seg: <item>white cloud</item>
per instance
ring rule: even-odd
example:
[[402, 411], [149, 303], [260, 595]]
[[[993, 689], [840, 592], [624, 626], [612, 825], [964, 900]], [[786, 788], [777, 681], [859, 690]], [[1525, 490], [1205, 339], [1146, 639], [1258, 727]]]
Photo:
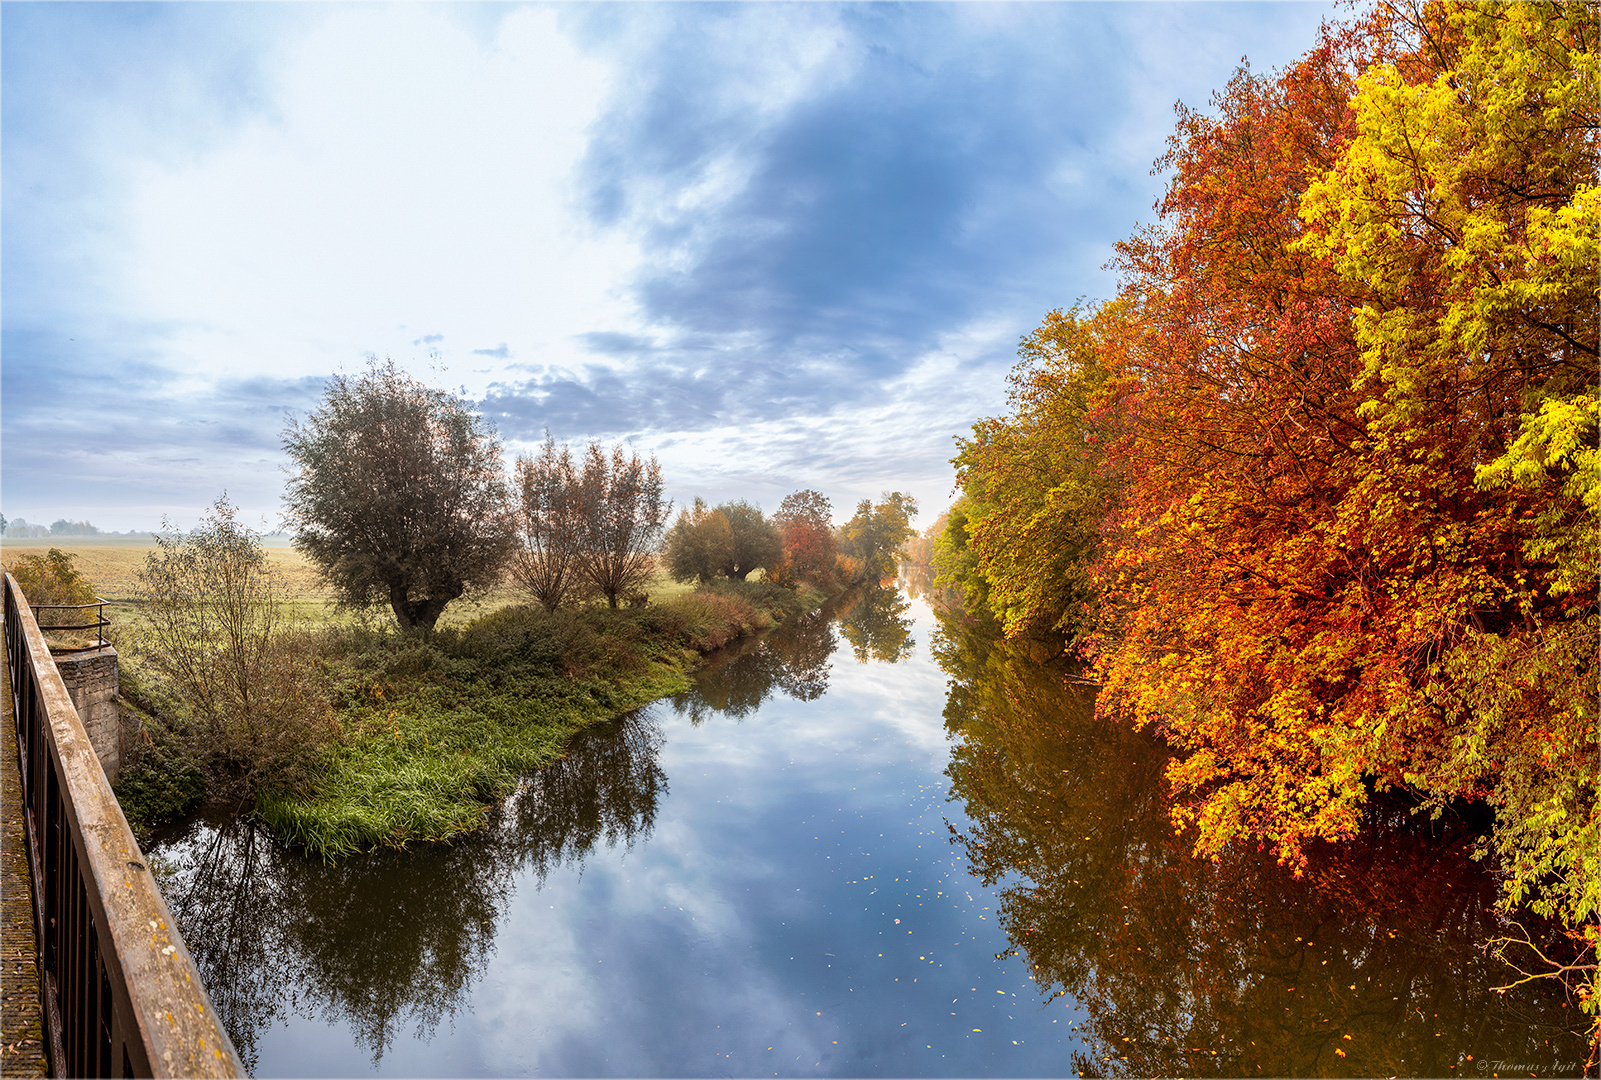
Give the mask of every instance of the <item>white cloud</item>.
[[324, 374], [369, 352], [416, 358], [418, 338], [439, 333], [447, 381], [481, 393], [483, 379], [465, 360], [474, 346], [504, 341], [518, 357], [548, 361], [577, 355], [570, 338], [601, 323], [627, 322], [630, 305], [617, 292], [636, 256], [622, 239], [593, 234], [572, 207], [571, 175], [609, 84], [606, 66], [579, 53], [549, 9], [521, 9], [505, 17], [487, 49], [443, 11], [387, 6], [335, 10], [286, 51], [270, 111], [197, 160], [173, 168], [149, 163], [140, 170], [131, 202], [120, 302], [128, 314], [172, 327], [165, 349], [171, 365], [198, 374]]

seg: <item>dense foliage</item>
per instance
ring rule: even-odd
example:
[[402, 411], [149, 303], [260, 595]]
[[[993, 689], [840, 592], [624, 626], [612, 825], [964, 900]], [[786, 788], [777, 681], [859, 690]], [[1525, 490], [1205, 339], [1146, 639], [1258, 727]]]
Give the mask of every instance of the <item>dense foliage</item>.
[[860, 501], [852, 518], [840, 528], [836, 540], [843, 577], [850, 583], [877, 584], [895, 575], [898, 563], [903, 556], [903, 545], [916, 535], [909, 522], [919, 512], [916, 499], [898, 492], [885, 492], [877, 505], [866, 499]]
[[[1494, 874], [1466, 859], [1488, 815], [1452, 813], [1438, 820], [1412, 814], [1399, 791], [1375, 797], [1359, 834], [1342, 843], [1314, 843], [1302, 875], [1292, 876], [1255, 845], [1235, 845], [1216, 861], [1196, 859], [1170, 827], [1162, 779], [1172, 751], [1161, 739], [1094, 713], [1095, 690], [1074, 678], [1078, 664], [1034, 662], [1024, 639], [1004, 639], [991, 621], [943, 611], [932, 650], [952, 681], [944, 719], [951, 737], [950, 790], [967, 819], [956, 835], [976, 875], [997, 892], [996, 912], [1015, 953], [1026, 960], [1045, 1008], [1075, 1019], [1084, 1040], [1066, 1071], [1091, 1076], [1487, 1076], [1514, 1060], [1544, 1075], [1576, 1075], [1584, 1054], [1583, 1019], [1557, 984], [1538, 980], [1501, 992], [1515, 978], [1482, 944], [1504, 931]], [[1561, 947], [1561, 934], [1546, 931], [1536, 944]]]
[[780, 533], [783, 555], [775, 573], [779, 578], [825, 584], [833, 581], [836, 569], [837, 551], [832, 525], [831, 501], [814, 489], [804, 489], [785, 496], [772, 520]]
[[1104, 714], [1159, 729], [1177, 752], [1165, 773], [1198, 852], [1218, 858], [1241, 843], [1262, 843], [1297, 867], [1310, 843], [1354, 837], [1377, 789], [1406, 789], [1437, 810], [1453, 800], [1484, 801], [1498, 814], [1491, 845], [1506, 876], [1505, 904], [1558, 917], [1586, 942], [1590, 958], [1564, 973], [1593, 983], [1601, 829], [1597, 806], [1597, 225], [1597, 13], [1595, 4], [1430, 4], [1406, 11], [1386, 7], [1324, 33], [1313, 51], [1270, 79], [1243, 69], [1204, 113], [1183, 108], [1163, 166], [1172, 174], [1158, 222], [1120, 245], [1118, 298], [1081, 312], [1055, 313], [1023, 345], [1009, 416], [980, 422], [957, 459], [965, 500], [935, 559], [1016, 637], [1046, 626], [1074, 633], [1101, 682]]
[[690, 510], [682, 511], [667, 535], [664, 550], [664, 562], [669, 574], [677, 581], [707, 583], [719, 577], [742, 581], [757, 569], [771, 571], [783, 558], [782, 542], [777, 528], [767, 520], [758, 507], [744, 500], [729, 501], [709, 509], [701, 498], [697, 498]]

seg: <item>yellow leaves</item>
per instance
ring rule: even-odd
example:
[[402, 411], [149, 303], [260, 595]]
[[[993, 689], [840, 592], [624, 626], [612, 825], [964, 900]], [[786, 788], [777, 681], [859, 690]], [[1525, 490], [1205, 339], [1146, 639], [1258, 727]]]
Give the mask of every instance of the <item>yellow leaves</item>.
[[[1495, 800], [1515, 882], [1567, 890], [1564, 911], [1589, 910], [1575, 844], [1593, 840], [1594, 777], [1574, 779], [1573, 758], [1540, 744], [1545, 729], [1502, 720], [1537, 715], [1552, 727], [1595, 722], [1568, 684], [1594, 686], [1593, 617], [1601, 493], [1595, 358], [1601, 225], [1595, 50], [1579, 46], [1594, 4], [1431, 4], [1387, 9], [1395, 63], [1330, 76], [1310, 61], [1273, 86], [1238, 80], [1219, 101], [1220, 121], [1187, 113], [1175, 138], [1164, 223], [1123, 245], [1127, 310], [1102, 325], [1055, 314], [1025, 344], [1034, 359], [1014, 380], [1015, 415], [978, 425], [961, 458], [973, 545], [993, 611], [1015, 630], [1080, 586], [1098, 603], [1094, 652], [1102, 712], [1159, 729], [1177, 753], [1167, 767], [1175, 825], [1193, 830], [1196, 853], [1211, 857], [1238, 840], [1261, 840], [1294, 865], [1309, 841], [1349, 836], [1360, 821], [1369, 787], [1411, 784], [1427, 794]], [[1320, 125], [1307, 114], [1349, 96], [1349, 110]]]
[[[1299, 210], [1310, 228], [1294, 248], [1327, 259], [1344, 279], [1370, 298], [1356, 313], [1355, 325], [1370, 380], [1389, 388], [1384, 398], [1402, 425], [1413, 419], [1407, 404], [1430, 391], [1432, 366], [1469, 364], [1531, 337], [1549, 349], [1576, 338], [1595, 346], [1596, 206], [1594, 185], [1580, 182], [1595, 173], [1596, 147], [1584, 132], [1596, 129], [1596, 53], [1576, 48], [1576, 27], [1594, 18], [1583, 5], [1540, 4], [1440, 5], [1424, 10], [1425, 21], [1444, 13], [1454, 32], [1441, 35], [1451, 62], [1427, 81], [1410, 82], [1394, 65], [1377, 66], [1361, 76], [1351, 102], [1357, 132], [1334, 167], [1310, 186]], [[1388, 409], [1375, 399], [1362, 412], [1377, 421]]]
[[1576, 395], [1542, 400], [1538, 411], [1523, 415], [1520, 435], [1500, 457], [1476, 470], [1475, 483], [1481, 490], [1520, 486], [1542, 496], [1534, 520], [1534, 534], [1524, 545], [1530, 559], [1554, 562], [1557, 568], [1548, 586], [1549, 594], [1594, 593], [1597, 566], [1601, 559], [1601, 532], [1595, 519], [1601, 508], [1601, 454], [1595, 441], [1601, 422], [1601, 402], [1593, 388]]

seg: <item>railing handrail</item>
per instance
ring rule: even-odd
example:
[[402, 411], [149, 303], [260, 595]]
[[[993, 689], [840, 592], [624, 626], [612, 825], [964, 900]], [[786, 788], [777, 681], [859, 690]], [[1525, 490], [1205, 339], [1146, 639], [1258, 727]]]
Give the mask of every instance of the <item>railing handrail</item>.
[[54, 654], [63, 654], [93, 651], [103, 649], [107, 644], [105, 631], [110, 625], [110, 621], [105, 617], [104, 608], [110, 601], [97, 596], [93, 602], [80, 604], [28, 604], [37, 619], [37, 612], [47, 610], [74, 610], [94, 607], [99, 609], [96, 622], [87, 624], [50, 624], [40, 629], [56, 632], [93, 629], [97, 631], [97, 643], [89, 646], [71, 646], [49, 645], [50, 651]]
[[22, 779], [52, 1072], [64, 1076], [242, 1076], [246, 1074], [113, 794], [32, 611], [13, 576], [3, 575], [6, 652], [21, 755]]

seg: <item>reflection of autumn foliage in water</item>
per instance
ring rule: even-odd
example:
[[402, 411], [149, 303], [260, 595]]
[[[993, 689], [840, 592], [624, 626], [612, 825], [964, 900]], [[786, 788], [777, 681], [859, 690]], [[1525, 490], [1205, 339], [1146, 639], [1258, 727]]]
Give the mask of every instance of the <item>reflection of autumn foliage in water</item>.
[[874, 660], [887, 663], [894, 663], [911, 655], [916, 643], [910, 636], [912, 622], [904, 616], [910, 605], [897, 588], [871, 586], [848, 596], [839, 612], [840, 626], [858, 661], [864, 663]]
[[579, 734], [566, 756], [532, 776], [511, 800], [492, 811], [487, 827], [447, 845], [422, 845], [406, 851], [379, 850], [329, 865], [287, 851], [247, 821], [197, 822], [184, 826], [184, 834], [157, 845], [151, 861], [159, 868], [172, 868], [176, 851], [163, 857], [159, 848], [193, 845], [177, 869], [162, 869], [161, 885], [202, 976], [248, 1070], [255, 1071], [257, 1037], [290, 1011], [348, 1025], [357, 1040], [380, 1062], [400, 1028], [409, 1025], [425, 1038], [461, 1009], [493, 953], [496, 922], [510, 901], [514, 876], [529, 867], [540, 881], [557, 865], [574, 865], [600, 844], [625, 845], [649, 834], [667, 782], [657, 760], [663, 737], [647, 710]]
[[1370, 814], [1366, 831], [1343, 845], [1314, 848], [1305, 876], [1298, 881], [1267, 852], [1235, 846], [1216, 864], [1189, 856], [1189, 840], [1173, 835], [1162, 783], [1168, 753], [1158, 738], [1094, 719], [1092, 688], [1072, 685], [1066, 668], [1029, 663], [988, 630], [943, 617], [934, 652], [952, 679], [945, 719], [957, 742], [948, 774], [974, 825], [958, 837], [984, 882], [1013, 881], [1001, 891], [1001, 922], [1038, 979], [1044, 999], [1065, 993], [1084, 1006], [1093, 1051], [1073, 1064], [1084, 1075], [1480, 1075], [1479, 1061], [1523, 1061], [1547, 1076], [1575, 1072], [1585, 1058], [1584, 1019], [1548, 980], [1495, 994], [1512, 976], [1483, 946], [1506, 927], [1495, 910], [1496, 881], [1467, 857], [1481, 823], [1448, 816], [1434, 823], [1398, 803]]
[[817, 699], [827, 691], [831, 657], [837, 645], [832, 612], [827, 608], [792, 619], [753, 643], [729, 648], [712, 658], [690, 689], [671, 698], [674, 708], [697, 726], [711, 715], [720, 714], [740, 718], [752, 713], [777, 690], [803, 702]]

